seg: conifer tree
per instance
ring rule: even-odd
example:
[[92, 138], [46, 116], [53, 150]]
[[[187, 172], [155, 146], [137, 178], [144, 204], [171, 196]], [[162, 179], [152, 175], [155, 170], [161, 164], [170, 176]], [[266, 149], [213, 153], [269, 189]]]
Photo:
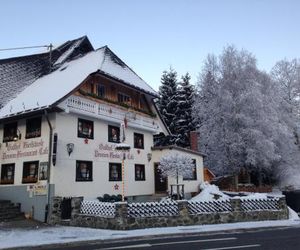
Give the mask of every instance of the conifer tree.
[[[159, 92], [160, 98], [158, 102], [158, 107], [161, 114], [172, 135], [176, 134], [176, 125], [175, 118], [176, 118], [175, 114], [177, 105], [176, 96], [178, 82], [177, 81], [177, 72], [173, 69], [171, 67], [169, 71], [164, 71], [162, 76], [161, 79], [161, 85], [159, 88]], [[173, 136], [171, 136], [168, 143], [172, 145], [174, 141]]]
[[193, 120], [192, 114], [192, 110], [194, 98], [194, 89], [190, 82], [191, 77], [188, 72], [183, 77], [177, 90], [177, 95], [175, 99], [177, 100], [177, 106], [175, 114], [176, 115], [175, 120], [175, 144], [182, 147], [186, 147], [190, 146], [189, 135], [191, 131], [195, 130], [195, 126]]

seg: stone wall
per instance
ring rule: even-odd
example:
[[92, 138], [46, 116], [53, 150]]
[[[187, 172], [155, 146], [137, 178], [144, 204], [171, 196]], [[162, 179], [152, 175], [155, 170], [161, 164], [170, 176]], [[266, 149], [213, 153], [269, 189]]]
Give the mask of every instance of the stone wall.
[[[72, 216], [69, 225], [74, 226], [97, 228], [107, 229], [122, 230], [158, 227], [168, 227], [175, 226], [196, 225], [226, 223], [254, 221], [271, 220], [279, 220], [288, 218], [288, 211], [284, 196], [278, 200], [278, 210], [246, 211], [242, 211], [240, 199], [231, 199], [230, 202], [232, 211], [225, 212], [205, 213], [193, 215], [189, 213], [188, 201], [177, 201], [178, 205], [178, 215], [174, 216], [139, 217], [138, 218], [128, 217], [128, 207], [127, 202], [121, 202], [115, 203], [115, 217], [104, 217], [80, 214], [80, 204], [83, 197], [78, 197], [72, 199]], [[58, 204], [61, 198], [55, 196], [53, 205], [55, 205], [56, 209], [52, 210], [54, 212], [49, 223], [56, 224], [60, 224]]]

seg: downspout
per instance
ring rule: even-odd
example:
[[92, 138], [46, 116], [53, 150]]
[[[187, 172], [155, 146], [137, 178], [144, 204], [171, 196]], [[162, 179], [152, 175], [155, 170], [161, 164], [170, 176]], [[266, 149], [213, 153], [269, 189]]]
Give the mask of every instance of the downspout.
[[51, 166], [51, 158], [53, 134], [53, 128], [51, 123], [49, 119], [47, 110], [45, 110], [44, 113], [48, 123], [49, 127], [49, 149], [48, 160], [47, 177], [47, 201], [45, 215], [45, 222], [47, 222], [48, 212], [49, 214], [50, 198], [51, 191], [50, 188], [50, 176], [51, 170], [50, 172]]

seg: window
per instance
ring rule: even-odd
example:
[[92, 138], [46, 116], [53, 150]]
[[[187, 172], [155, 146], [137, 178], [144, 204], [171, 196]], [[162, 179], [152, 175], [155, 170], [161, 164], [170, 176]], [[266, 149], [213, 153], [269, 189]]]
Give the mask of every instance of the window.
[[92, 175], [92, 161], [76, 161], [76, 181], [91, 181], [93, 180]]
[[94, 93], [94, 84], [92, 82], [90, 85], [90, 93]]
[[134, 148], [143, 149], [144, 149], [144, 135], [142, 134], [134, 133]]
[[93, 121], [86, 120], [82, 119], [78, 119], [78, 137], [83, 138], [93, 139], [94, 137]]
[[110, 142], [119, 143], [120, 141], [120, 128], [118, 127], [109, 125], [108, 128], [108, 141]]
[[131, 100], [130, 96], [127, 95], [119, 92], [118, 95], [118, 101], [119, 103], [123, 103], [129, 105], [131, 104]]
[[1, 168], [1, 184], [14, 184], [15, 165], [16, 164], [3, 164]]
[[22, 183], [35, 183], [37, 182], [38, 172], [39, 161], [33, 161], [31, 162], [24, 162], [23, 165], [23, 174]]
[[27, 119], [26, 122], [26, 139], [38, 137], [42, 136], [41, 135], [41, 117], [36, 117], [38, 118]]
[[100, 97], [105, 97], [105, 89], [104, 85], [98, 84], [97, 85], [97, 96]]
[[47, 180], [48, 164], [48, 162], [41, 162], [39, 168], [39, 180]]
[[13, 122], [13, 123], [6, 124], [4, 125], [3, 142], [5, 142], [14, 141], [14, 137], [15, 139], [17, 135], [17, 122]]
[[197, 174], [196, 161], [197, 160], [193, 159], [193, 163], [194, 167], [192, 168], [192, 172], [191, 174], [187, 176], [183, 176], [183, 180], [197, 180]]
[[122, 171], [121, 173], [122, 168], [120, 163], [109, 163], [109, 181], [122, 181]]
[[145, 179], [145, 165], [137, 164], [135, 164], [135, 181], [144, 181]]

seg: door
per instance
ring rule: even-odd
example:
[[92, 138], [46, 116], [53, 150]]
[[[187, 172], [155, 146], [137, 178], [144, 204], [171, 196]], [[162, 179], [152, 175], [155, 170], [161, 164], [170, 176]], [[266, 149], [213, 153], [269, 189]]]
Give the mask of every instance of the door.
[[158, 169], [158, 163], [154, 163], [154, 170], [155, 174], [154, 172], [155, 178], [155, 192], [157, 193], [162, 192], [166, 192], [167, 190], [167, 177], [163, 177], [161, 173], [161, 170]]

